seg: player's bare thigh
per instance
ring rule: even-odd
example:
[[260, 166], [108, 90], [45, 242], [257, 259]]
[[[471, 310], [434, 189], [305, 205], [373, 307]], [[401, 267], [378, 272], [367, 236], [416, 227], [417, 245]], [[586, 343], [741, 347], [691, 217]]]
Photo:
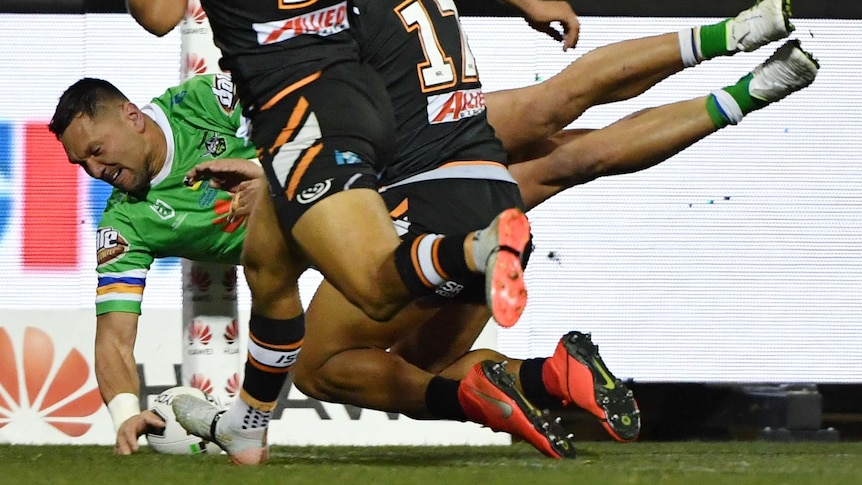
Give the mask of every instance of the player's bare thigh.
[[527, 87], [484, 93], [488, 120], [489, 124], [493, 127], [496, 135], [502, 142], [507, 154], [520, 153], [527, 145], [548, 136], [543, 114], [535, 107], [540, 104], [545, 88], [542, 84]]
[[435, 309], [423, 308], [414, 303], [401, 310], [392, 320], [385, 322], [374, 321], [353, 305], [337, 290], [325, 280], [318, 289], [306, 313], [306, 331], [303, 349], [293, 371], [299, 381], [325, 365], [326, 361], [335, 355], [348, 350], [373, 348], [385, 350], [407, 335], [414, 326], [419, 325], [435, 314]]
[[399, 308], [407, 298], [407, 291], [395, 267], [394, 252], [400, 241], [394, 230], [387, 210], [379, 194], [375, 190], [360, 188], [337, 193], [317, 202], [303, 214], [292, 230], [294, 240], [324, 276], [350, 300], [365, 310], [376, 305], [386, 306], [396, 304]]
[[435, 374], [450, 366], [470, 350], [492, 316], [486, 305], [470, 303], [449, 304], [435, 311], [424, 322], [418, 321], [396, 342], [391, 347], [391, 351], [417, 367]]

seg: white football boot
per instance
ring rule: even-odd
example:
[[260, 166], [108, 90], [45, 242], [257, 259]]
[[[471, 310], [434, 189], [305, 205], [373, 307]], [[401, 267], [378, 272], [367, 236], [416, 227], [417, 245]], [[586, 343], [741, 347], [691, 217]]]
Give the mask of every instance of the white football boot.
[[225, 412], [220, 410], [208, 401], [188, 395], [178, 395], [173, 399], [172, 408], [177, 420], [187, 431], [206, 440], [216, 444], [227, 453], [231, 461], [238, 465], [257, 465], [265, 463], [268, 457], [267, 434], [267, 427], [247, 429], [237, 429], [230, 427], [226, 421], [221, 419]]
[[819, 63], [812, 55], [801, 48], [799, 41], [794, 39], [787, 42], [763, 63], [752, 71], [753, 76], [749, 85], [749, 92], [752, 97], [769, 102], [777, 101], [809, 85], [814, 81], [819, 69]]
[[726, 25], [728, 51], [744, 51], [749, 52], [773, 41], [787, 37], [796, 28], [790, 23], [791, 9], [791, 0], [758, 0], [754, 6], [740, 13], [735, 17], [729, 20]]

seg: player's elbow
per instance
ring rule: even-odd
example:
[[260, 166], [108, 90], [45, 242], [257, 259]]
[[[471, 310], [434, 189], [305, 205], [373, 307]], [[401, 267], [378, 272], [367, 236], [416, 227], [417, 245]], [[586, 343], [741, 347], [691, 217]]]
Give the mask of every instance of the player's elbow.
[[173, 23], [157, 18], [149, 18], [145, 17], [137, 18], [136, 19], [141, 26], [150, 33], [159, 37], [163, 37], [173, 30], [177, 23]]
[[144, 0], [127, 0], [127, 9], [139, 25], [152, 34], [161, 37], [166, 35], [174, 29], [180, 22], [183, 18], [185, 11], [185, 7], [180, 8], [180, 4], [176, 2], [161, 3]]

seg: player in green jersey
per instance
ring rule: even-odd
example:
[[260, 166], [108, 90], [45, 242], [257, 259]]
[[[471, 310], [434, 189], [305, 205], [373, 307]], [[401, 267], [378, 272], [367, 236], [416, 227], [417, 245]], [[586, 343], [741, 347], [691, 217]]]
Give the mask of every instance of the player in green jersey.
[[[138, 414], [137, 394], [140, 386], [133, 351], [147, 273], [155, 258], [174, 256], [200, 261], [239, 264], [246, 228], [245, 217], [231, 218], [231, 195], [206, 184], [190, 187], [183, 183], [186, 173], [198, 163], [214, 159], [240, 159], [245, 161], [256, 157], [255, 149], [244, 140], [245, 127], [230, 75], [216, 74], [198, 76], [167, 91], [141, 108], [134, 105], [112, 84], [98, 79], [81, 79], [64, 93], [64, 99], [82, 99], [81, 104], [56, 114], [49, 127], [63, 143], [70, 162], [80, 165], [89, 175], [115, 186], [97, 228], [96, 376], [103, 399], [110, 404], [119, 394], [134, 411], [115, 416], [118, 452], [126, 453], [137, 448], [138, 436], [150, 425], [161, 425], [161, 421], [150, 413]], [[109, 100], [110, 109], [102, 109], [91, 119], [82, 115], [99, 99]], [[121, 426], [132, 415], [137, 418]]]

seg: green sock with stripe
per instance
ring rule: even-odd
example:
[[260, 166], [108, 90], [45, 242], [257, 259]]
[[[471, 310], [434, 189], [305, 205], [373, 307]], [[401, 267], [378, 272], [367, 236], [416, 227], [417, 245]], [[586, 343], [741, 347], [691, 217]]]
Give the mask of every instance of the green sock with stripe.
[[750, 73], [740, 79], [736, 84], [722, 88], [722, 90], [711, 93], [707, 99], [706, 106], [707, 111], [713, 121], [720, 128], [732, 124], [737, 124], [746, 114], [766, 106], [769, 102], [750, 96], [749, 85], [754, 75]]
[[727, 45], [727, 24], [731, 19], [727, 19], [718, 23], [704, 26], [698, 28], [699, 49], [701, 58], [705, 60], [720, 56], [732, 55], [735, 51], [728, 50]]

